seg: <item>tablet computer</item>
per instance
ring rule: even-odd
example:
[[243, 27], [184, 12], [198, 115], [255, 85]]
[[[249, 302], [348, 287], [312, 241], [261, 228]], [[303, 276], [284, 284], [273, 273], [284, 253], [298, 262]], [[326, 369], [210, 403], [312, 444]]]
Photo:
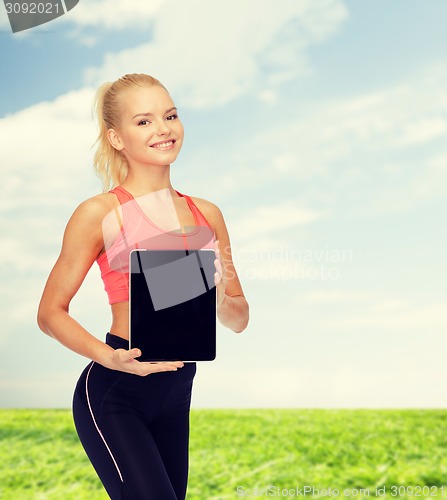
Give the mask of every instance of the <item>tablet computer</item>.
[[178, 360], [186, 362], [207, 361], [215, 360], [216, 354], [216, 287], [214, 281], [215, 266], [214, 261], [216, 257], [214, 249], [180, 250], [161, 250], [135, 249], [129, 253], [129, 348], [139, 348], [143, 354], [136, 360], [143, 361], [173, 361]]

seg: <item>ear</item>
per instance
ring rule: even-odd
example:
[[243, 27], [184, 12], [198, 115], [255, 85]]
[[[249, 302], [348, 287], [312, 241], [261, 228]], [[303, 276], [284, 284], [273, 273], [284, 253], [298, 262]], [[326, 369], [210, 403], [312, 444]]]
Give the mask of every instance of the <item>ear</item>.
[[122, 139], [118, 133], [118, 132], [113, 129], [108, 129], [107, 134], [108, 139], [110, 143], [113, 147], [119, 151], [120, 151], [124, 148], [124, 144]]

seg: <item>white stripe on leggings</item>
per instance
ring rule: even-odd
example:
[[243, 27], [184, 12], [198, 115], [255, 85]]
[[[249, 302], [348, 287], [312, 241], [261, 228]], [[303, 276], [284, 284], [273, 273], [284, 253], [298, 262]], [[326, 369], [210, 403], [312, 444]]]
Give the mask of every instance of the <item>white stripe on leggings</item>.
[[96, 422], [90, 403], [89, 395], [88, 390], [88, 380], [90, 372], [95, 362], [93, 361], [92, 360], [92, 365], [88, 371], [86, 379], [86, 390], [87, 400], [92, 419], [98, 432], [102, 439], [114, 463], [121, 480], [123, 483], [123, 480], [122, 475], [114, 457], [103, 435]]

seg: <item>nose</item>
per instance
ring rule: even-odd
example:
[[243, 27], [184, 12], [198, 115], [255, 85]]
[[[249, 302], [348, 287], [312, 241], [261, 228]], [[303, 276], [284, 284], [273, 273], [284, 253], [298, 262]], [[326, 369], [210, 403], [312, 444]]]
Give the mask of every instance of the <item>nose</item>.
[[156, 129], [156, 134], [159, 135], [166, 135], [170, 133], [170, 128], [165, 120], [161, 120], [157, 121], [155, 129]]

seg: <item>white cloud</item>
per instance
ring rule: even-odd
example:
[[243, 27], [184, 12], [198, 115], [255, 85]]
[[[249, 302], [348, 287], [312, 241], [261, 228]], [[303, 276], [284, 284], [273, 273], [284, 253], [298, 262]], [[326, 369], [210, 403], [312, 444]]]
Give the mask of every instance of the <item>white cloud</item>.
[[440, 329], [447, 327], [447, 304], [441, 301], [436, 303], [426, 304], [413, 303], [409, 298], [397, 297], [388, 294], [383, 290], [378, 291], [365, 289], [337, 289], [317, 289], [296, 295], [292, 300], [292, 306], [314, 306], [318, 308], [335, 305], [346, 310], [343, 314], [335, 316], [329, 315], [320, 319], [320, 324], [333, 328], [361, 331], [365, 327], [376, 327], [382, 330], [396, 331], [400, 329], [420, 329], [432, 332], [440, 331]]
[[395, 359], [391, 364], [383, 360], [377, 360], [373, 363], [366, 363], [360, 358], [349, 363], [339, 359], [337, 362], [318, 363], [317, 356], [307, 360], [300, 357], [300, 352], [288, 353], [296, 360], [295, 367], [284, 367], [278, 366], [273, 369], [258, 366], [248, 369], [234, 367], [226, 368], [214, 365], [210, 366], [200, 365], [194, 388], [193, 407], [202, 408], [236, 407], [243, 408], [270, 408], [274, 407], [297, 408], [403, 408], [445, 407], [445, 400], [442, 396], [442, 389], [447, 381], [447, 370], [442, 366], [425, 366], [418, 369], [412, 362], [404, 359]]
[[[403, 328], [437, 331], [445, 330], [447, 326], [447, 304], [442, 302], [419, 306], [386, 308], [383, 303], [376, 304], [372, 304], [370, 308], [366, 308], [362, 310], [357, 309], [341, 318], [333, 318], [326, 323], [333, 328], [355, 329], [359, 331], [365, 327], [376, 327], [381, 329], [385, 329], [395, 330]], [[379, 306], [380, 311], [376, 310]]]
[[[5, 374], [0, 381], [0, 390], [2, 405], [3, 408], [19, 408], [23, 407], [32, 408], [70, 408], [74, 389], [81, 370], [62, 373], [59, 370], [51, 373], [43, 373], [35, 374], [31, 377], [23, 373], [17, 376], [12, 379], [9, 374]], [[85, 358], [85, 365], [89, 361]]]
[[[447, 304], [441, 301], [436, 303], [424, 304], [414, 304], [409, 300], [397, 297], [388, 296], [382, 291], [339, 289], [317, 289], [295, 296], [291, 304], [306, 307], [310, 305], [319, 308], [333, 305], [337, 305], [343, 314], [337, 315], [328, 314], [318, 319], [318, 324], [334, 330], [347, 331], [361, 331], [365, 328], [376, 328], [380, 331], [396, 332], [403, 329], [412, 330], [417, 329], [435, 334], [440, 332], [447, 327]], [[284, 310], [281, 314], [286, 316], [288, 312]]]
[[433, 156], [429, 161], [427, 165], [428, 167], [434, 171], [438, 171], [445, 170], [447, 169], [447, 150], [446, 152], [438, 155]]
[[434, 116], [436, 117], [430, 117], [418, 119], [416, 118], [410, 124], [405, 124], [402, 131], [402, 137], [398, 140], [397, 144], [402, 146], [409, 145], [416, 145], [414, 144], [429, 142], [441, 136], [445, 136], [447, 132], [447, 120], [443, 118]]
[[[114, 80], [125, 73], [142, 72], [152, 74], [161, 80], [179, 101], [185, 102], [188, 107], [203, 108], [211, 106], [221, 106], [255, 90], [271, 96], [271, 86], [277, 85], [278, 81], [308, 72], [307, 47], [312, 44], [319, 43], [333, 34], [347, 17], [347, 10], [339, 0], [304, 0], [297, 2], [290, 0], [282, 3], [280, 9], [274, 4], [265, 4], [261, 9], [257, 0], [248, 0], [242, 3], [235, 0], [223, 3], [200, 0], [174, 0], [162, 5], [159, 9], [154, 24], [153, 40], [145, 44], [116, 53], [107, 53], [100, 67], [89, 68], [85, 73], [86, 83], [96, 85], [104, 81]], [[266, 89], [264, 82], [267, 77], [272, 79]]]
[[245, 212], [233, 225], [233, 233], [239, 240], [248, 239], [262, 235], [266, 235], [273, 231], [282, 231], [293, 230], [296, 226], [312, 222], [322, 217], [322, 214], [314, 210], [303, 208], [297, 202], [285, 199], [270, 205], [259, 205], [250, 210]]
[[2, 30], [6, 30], [10, 29], [10, 25], [8, 17], [6, 11], [6, 9], [0, 8], [0, 29]]
[[[329, 332], [333, 335], [350, 336], [353, 332], [357, 335], [366, 335], [365, 342], [371, 343], [370, 332], [377, 332], [371, 345], [383, 337], [387, 338], [389, 349], [392, 343], [404, 340], [406, 349], [411, 345], [418, 346], [415, 353], [433, 349], [433, 341], [446, 343], [444, 332], [447, 327], [447, 303], [443, 299], [426, 303], [419, 303], [412, 290], [402, 290], [400, 295], [389, 293], [383, 288], [378, 290], [343, 288], [326, 288], [308, 287], [309, 292], [297, 293], [291, 288], [287, 298], [282, 304], [268, 310], [260, 311], [261, 321], [274, 323], [280, 318], [286, 323], [294, 324], [299, 316], [302, 327], [323, 332]], [[420, 335], [414, 334], [421, 331]]]
[[305, 304], [321, 306], [333, 304], [360, 302], [364, 302], [378, 297], [376, 293], [366, 290], [328, 289], [330, 290], [322, 289], [317, 289], [298, 295], [295, 300], [297, 305], [301, 304]]
[[[344, 98], [332, 98], [305, 104], [299, 99], [287, 99], [287, 113], [282, 107], [282, 101], [266, 112], [265, 127], [261, 122], [243, 140], [226, 145], [227, 155], [213, 159], [218, 175], [213, 186], [209, 187], [211, 196], [219, 197], [222, 187], [231, 191], [233, 196], [250, 191], [258, 193], [274, 189], [296, 188], [300, 202], [309, 207], [318, 206], [320, 210], [332, 207], [342, 199], [345, 206], [354, 208], [351, 213], [358, 215], [410, 210], [421, 202], [445, 198], [447, 191], [447, 152], [442, 138], [447, 133], [447, 101], [445, 94], [447, 79], [447, 65], [433, 64], [419, 70], [404, 83]], [[214, 145], [205, 145], [194, 155], [192, 164], [205, 164], [213, 154]], [[225, 165], [232, 165], [237, 175], [232, 174]]]
[[163, 4], [170, 3], [165, 0], [152, 0], [149, 2], [138, 0], [98, 0], [92, 1], [82, 0], [63, 18], [65, 22], [69, 22], [81, 27], [94, 27], [98, 29], [118, 30], [128, 28], [139, 29], [147, 27], [149, 22], [156, 16]]
[[[443, 116], [447, 110], [447, 102], [442, 96], [447, 78], [447, 66], [437, 66], [437, 79], [433, 79], [432, 68], [428, 67], [408, 83], [362, 95], [340, 99], [334, 99], [313, 105], [309, 113], [303, 114], [286, 127], [279, 127], [273, 131], [268, 130], [270, 141], [276, 143], [280, 137], [285, 144], [292, 144], [300, 157], [306, 163], [311, 155], [312, 164], [324, 164], [328, 172], [327, 162], [337, 160], [361, 163], [367, 150], [369, 155], [378, 152], [386, 153], [432, 141], [447, 131], [447, 122]], [[259, 142], [265, 142], [265, 137], [258, 137]]]
[[276, 91], [269, 89], [265, 89], [267, 90], [261, 90], [258, 94], [258, 96], [259, 100], [270, 105], [272, 105], [277, 102], [278, 98], [278, 95]]
[[91, 113], [93, 90], [86, 88], [63, 95], [51, 102], [42, 102], [11, 115], [7, 116], [0, 121], [0, 136], [9, 138], [2, 151], [2, 170], [8, 181], [2, 185], [3, 195], [0, 199], [0, 210], [5, 214], [26, 209], [32, 210], [73, 205], [79, 198], [78, 193], [85, 191], [85, 180], [91, 177], [92, 152], [91, 147], [97, 135]]
[[[80, 29], [74, 31], [78, 36], [82, 36], [82, 32], [82, 28], [92, 27], [96, 29], [117, 30], [128, 28], [139, 29], [147, 28], [148, 24], [153, 20], [160, 8], [167, 0], [152, 0], [149, 2], [138, 0], [81, 0], [75, 7], [64, 15], [55, 20], [51, 21], [55, 26], [58, 23], [69, 23]], [[10, 28], [9, 20], [7, 16], [6, 9], [0, 8], [0, 28]], [[26, 33], [27, 35], [41, 29], [48, 30], [48, 24], [44, 25], [14, 34], [14, 37], [22, 36]]]

